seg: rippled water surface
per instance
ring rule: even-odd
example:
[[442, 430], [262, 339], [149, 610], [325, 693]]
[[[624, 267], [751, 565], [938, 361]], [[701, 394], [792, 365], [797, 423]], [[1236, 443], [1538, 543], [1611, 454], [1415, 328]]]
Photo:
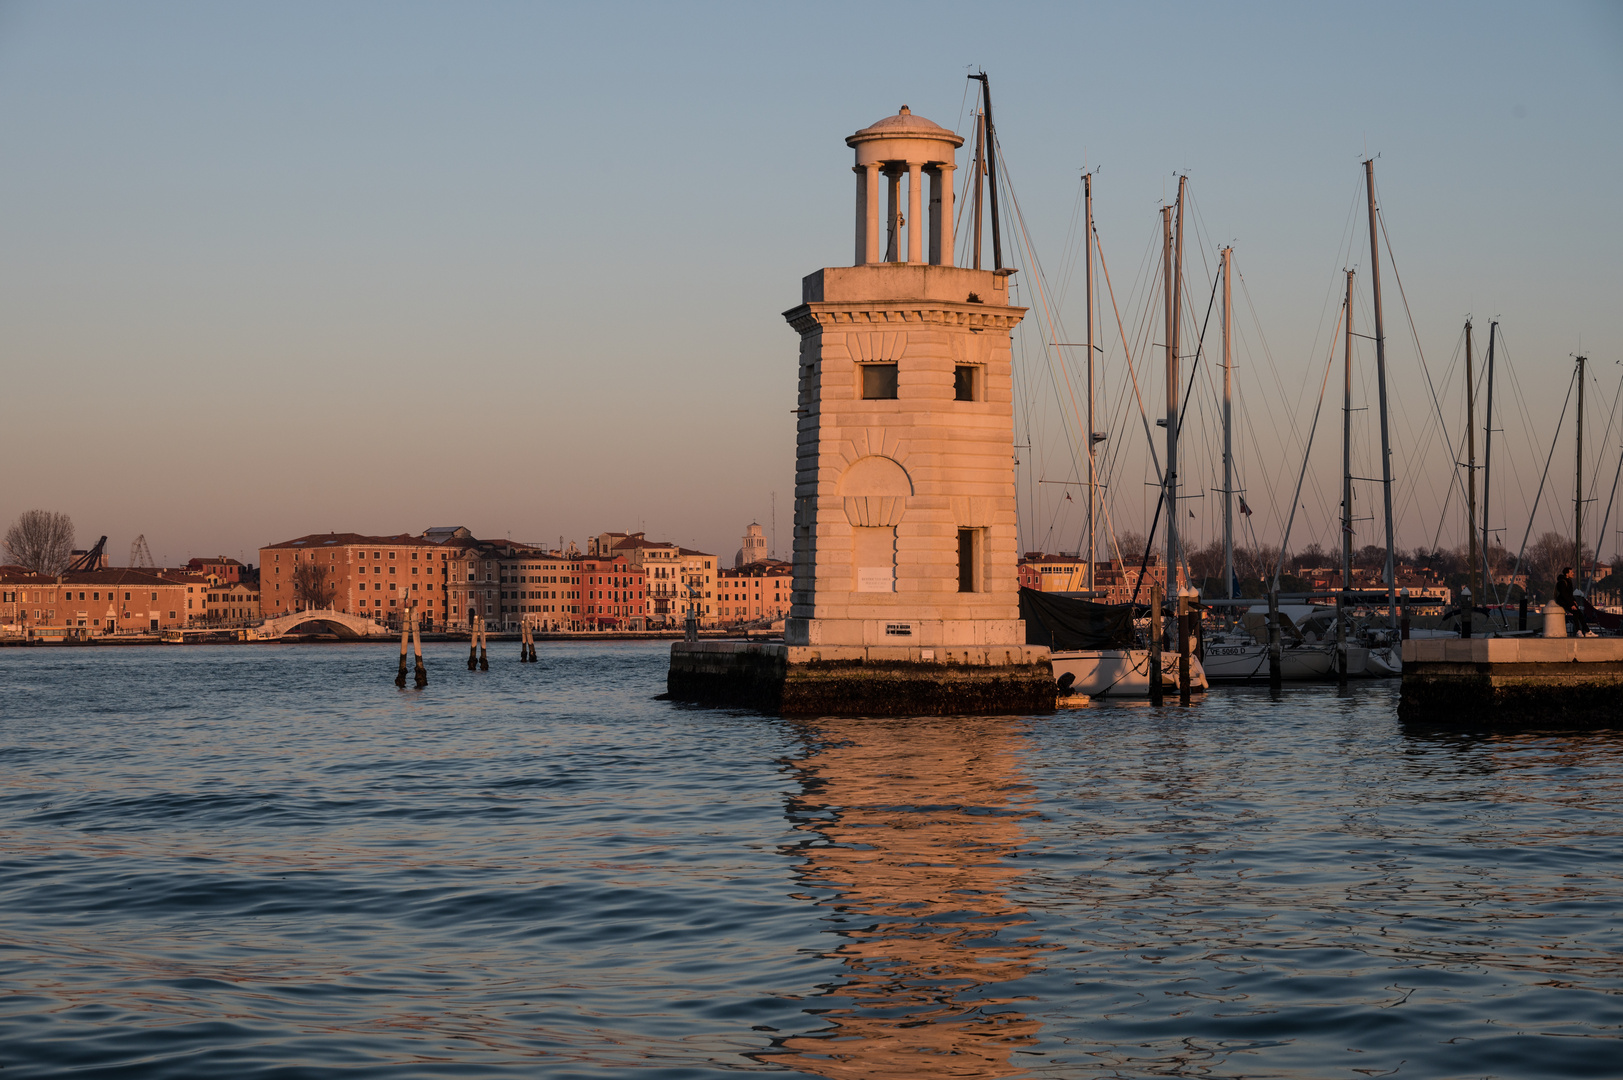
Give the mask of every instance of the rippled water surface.
[[1395, 683], [1290, 691], [1280, 704], [1249, 690], [1220, 690], [1187, 711], [1117, 704], [1046, 717], [793, 721], [660, 703], [667, 647], [542, 645], [542, 663], [518, 665], [516, 644], [500, 643], [490, 673], [467, 673], [464, 647], [430, 647], [428, 689], [396, 691], [390, 650], [373, 646], [0, 649], [0, 1075], [565, 1077], [617, 1075], [695, 1077], [754, 1071], [834, 1077], [1001, 1076], [1616, 1076], [1623, 1074], [1622, 735], [1477, 736], [1406, 730], [1395, 722]]

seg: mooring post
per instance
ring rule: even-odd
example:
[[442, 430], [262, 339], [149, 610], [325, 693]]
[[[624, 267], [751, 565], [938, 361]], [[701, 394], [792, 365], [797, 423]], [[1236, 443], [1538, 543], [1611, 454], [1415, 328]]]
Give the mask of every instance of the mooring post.
[[520, 626], [520, 662], [524, 663], [528, 661], [526, 632], [527, 632], [527, 621], [521, 621]]
[[415, 658], [415, 686], [420, 689], [428, 684], [428, 678], [422, 654], [420, 635], [420, 625], [414, 609], [411, 613], [411, 626], [413, 647]]
[[1279, 697], [1282, 691], [1281, 644], [1277, 588], [1270, 588], [1268, 592], [1269, 615], [1268, 620], [1269, 680], [1271, 696]]
[[396, 686], [404, 688], [407, 675], [407, 656], [409, 627], [407, 623], [403, 621], [402, 626], [398, 672], [395, 681]]
[[467, 665], [469, 672], [477, 669], [477, 645], [478, 639], [477, 632], [477, 618], [472, 618], [469, 623], [470, 641], [470, 650]]
[[488, 671], [489, 667], [487, 652], [488, 644], [488, 629], [484, 619], [481, 615], [478, 620], [479, 634], [478, 663], [480, 671]]
[[1163, 702], [1162, 669], [1162, 616], [1163, 590], [1161, 585], [1153, 585], [1151, 591], [1149, 673], [1149, 698], [1152, 705], [1160, 706]]
[[1179, 637], [1178, 679], [1180, 704], [1186, 706], [1190, 704], [1191, 689], [1190, 638], [1190, 613], [1188, 596], [1180, 589], [1177, 607], [1177, 629]]
[[535, 644], [535, 629], [534, 625], [529, 625], [527, 630], [528, 638], [528, 658], [529, 662], [537, 662], [537, 658]]

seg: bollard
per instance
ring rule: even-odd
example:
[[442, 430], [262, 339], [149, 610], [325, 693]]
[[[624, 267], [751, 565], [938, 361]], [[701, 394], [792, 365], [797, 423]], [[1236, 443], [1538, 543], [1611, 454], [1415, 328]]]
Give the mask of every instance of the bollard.
[[1269, 676], [1271, 696], [1277, 700], [1282, 694], [1281, 645], [1278, 605], [1278, 593], [1276, 588], [1269, 588], [1268, 595], [1269, 616], [1268, 621]]
[[411, 620], [412, 641], [415, 657], [415, 671], [414, 675], [416, 687], [420, 689], [427, 685], [428, 679], [425, 665], [423, 660], [420, 636], [420, 625], [414, 611]]
[[1542, 636], [1546, 638], [1565, 638], [1567, 634], [1566, 620], [1567, 614], [1566, 609], [1552, 601], [1544, 607], [1544, 623]]
[[1190, 616], [1188, 596], [1180, 590], [1177, 606], [1177, 629], [1179, 640], [1178, 676], [1179, 699], [1180, 705], [1186, 706], [1190, 704], [1191, 687], [1190, 658]]
[[1151, 704], [1159, 707], [1163, 702], [1162, 667], [1162, 586], [1156, 585], [1151, 588], [1149, 674], [1149, 699]]

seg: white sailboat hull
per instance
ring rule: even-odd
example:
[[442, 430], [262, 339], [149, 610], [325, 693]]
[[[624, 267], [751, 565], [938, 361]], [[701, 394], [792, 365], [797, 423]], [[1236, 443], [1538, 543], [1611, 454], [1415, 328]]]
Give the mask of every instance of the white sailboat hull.
[[[1150, 662], [1148, 649], [1090, 649], [1057, 651], [1050, 654], [1056, 679], [1073, 674], [1072, 691], [1094, 697], [1148, 697], [1150, 692]], [[1176, 681], [1177, 653], [1163, 653], [1163, 687], [1173, 694], [1177, 694]], [[1207, 676], [1199, 660], [1191, 655], [1191, 689], [1203, 691], [1209, 687]]]
[[[1269, 658], [1267, 645], [1248, 643], [1209, 645], [1205, 651], [1204, 666], [1207, 677], [1213, 681], [1258, 681], [1269, 679]], [[1281, 651], [1281, 680], [1286, 681], [1322, 681], [1336, 676], [1335, 645], [1284, 647]], [[1348, 645], [1349, 676], [1362, 676], [1367, 672], [1370, 653], [1365, 647]]]

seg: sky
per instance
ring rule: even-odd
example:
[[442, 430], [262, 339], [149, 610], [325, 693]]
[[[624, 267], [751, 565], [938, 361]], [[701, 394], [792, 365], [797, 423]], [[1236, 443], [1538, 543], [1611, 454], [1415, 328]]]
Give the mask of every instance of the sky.
[[[1587, 476], [1600, 476], [1595, 514], [1605, 507], [1623, 436], [1616, 313], [1623, 216], [1612, 188], [1623, 173], [1623, 7], [1613, 4], [1265, 5], [121, 3], [0, 3], [0, 387], [0, 523], [36, 506], [71, 514], [83, 544], [105, 533], [115, 563], [141, 533], [161, 563], [220, 553], [256, 562], [258, 546], [321, 530], [389, 534], [463, 523], [480, 535], [550, 543], [627, 529], [730, 556], [753, 519], [789, 554], [797, 339], [783, 319], [804, 273], [850, 260], [853, 182], [845, 136], [906, 105], [950, 129], [970, 129], [966, 72], [989, 72], [1002, 155], [1031, 251], [1013, 253], [1022, 304], [1048, 294], [1063, 323], [1028, 314], [1016, 339], [1022, 548], [1079, 548], [1073, 428], [1056, 393], [1077, 352], [1044, 348], [1047, 334], [1083, 331], [1083, 288], [1067, 282], [1081, 170], [1095, 169], [1095, 216], [1124, 331], [1108, 312], [1099, 392], [1114, 454], [1108, 499], [1116, 532], [1143, 531], [1154, 506], [1151, 469], [1125, 372], [1128, 348], [1147, 400], [1164, 400], [1149, 322], [1160, 207], [1189, 176], [1188, 282], [1203, 312], [1219, 245], [1236, 247], [1236, 456], [1256, 541], [1278, 543], [1294, 500], [1293, 545], [1336, 542], [1341, 367], [1331, 375], [1299, 501], [1292, 498], [1349, 267], [1358, 273], [1354, 331], [1371, 331], [1361, 160], [1373, 155], [1392, 265], [1383, 264], [1400, 546], [1461, 541], [1464, 517], [1450, 488], [1464, 426], [1460, 327], [1473, 316], [1479, 380], [1488, 321], [1502, 325], [1493, 528], [1518, 541], [1546, 455], [1556, 445], [1539, 530], [1571, 518], [1573, 451], [1556, 430], [1576, 351], [1589, 355]], [[1208, 355], [1185, 432], [1190, 542], [1215, 535], [1219, 467]], [[1361, 476], [1377, 475], [1370, 348], [1359, 339], [1354, 412]], [[1377, 540], [1379, 487], [1359, 482], [1359, 543]]]

